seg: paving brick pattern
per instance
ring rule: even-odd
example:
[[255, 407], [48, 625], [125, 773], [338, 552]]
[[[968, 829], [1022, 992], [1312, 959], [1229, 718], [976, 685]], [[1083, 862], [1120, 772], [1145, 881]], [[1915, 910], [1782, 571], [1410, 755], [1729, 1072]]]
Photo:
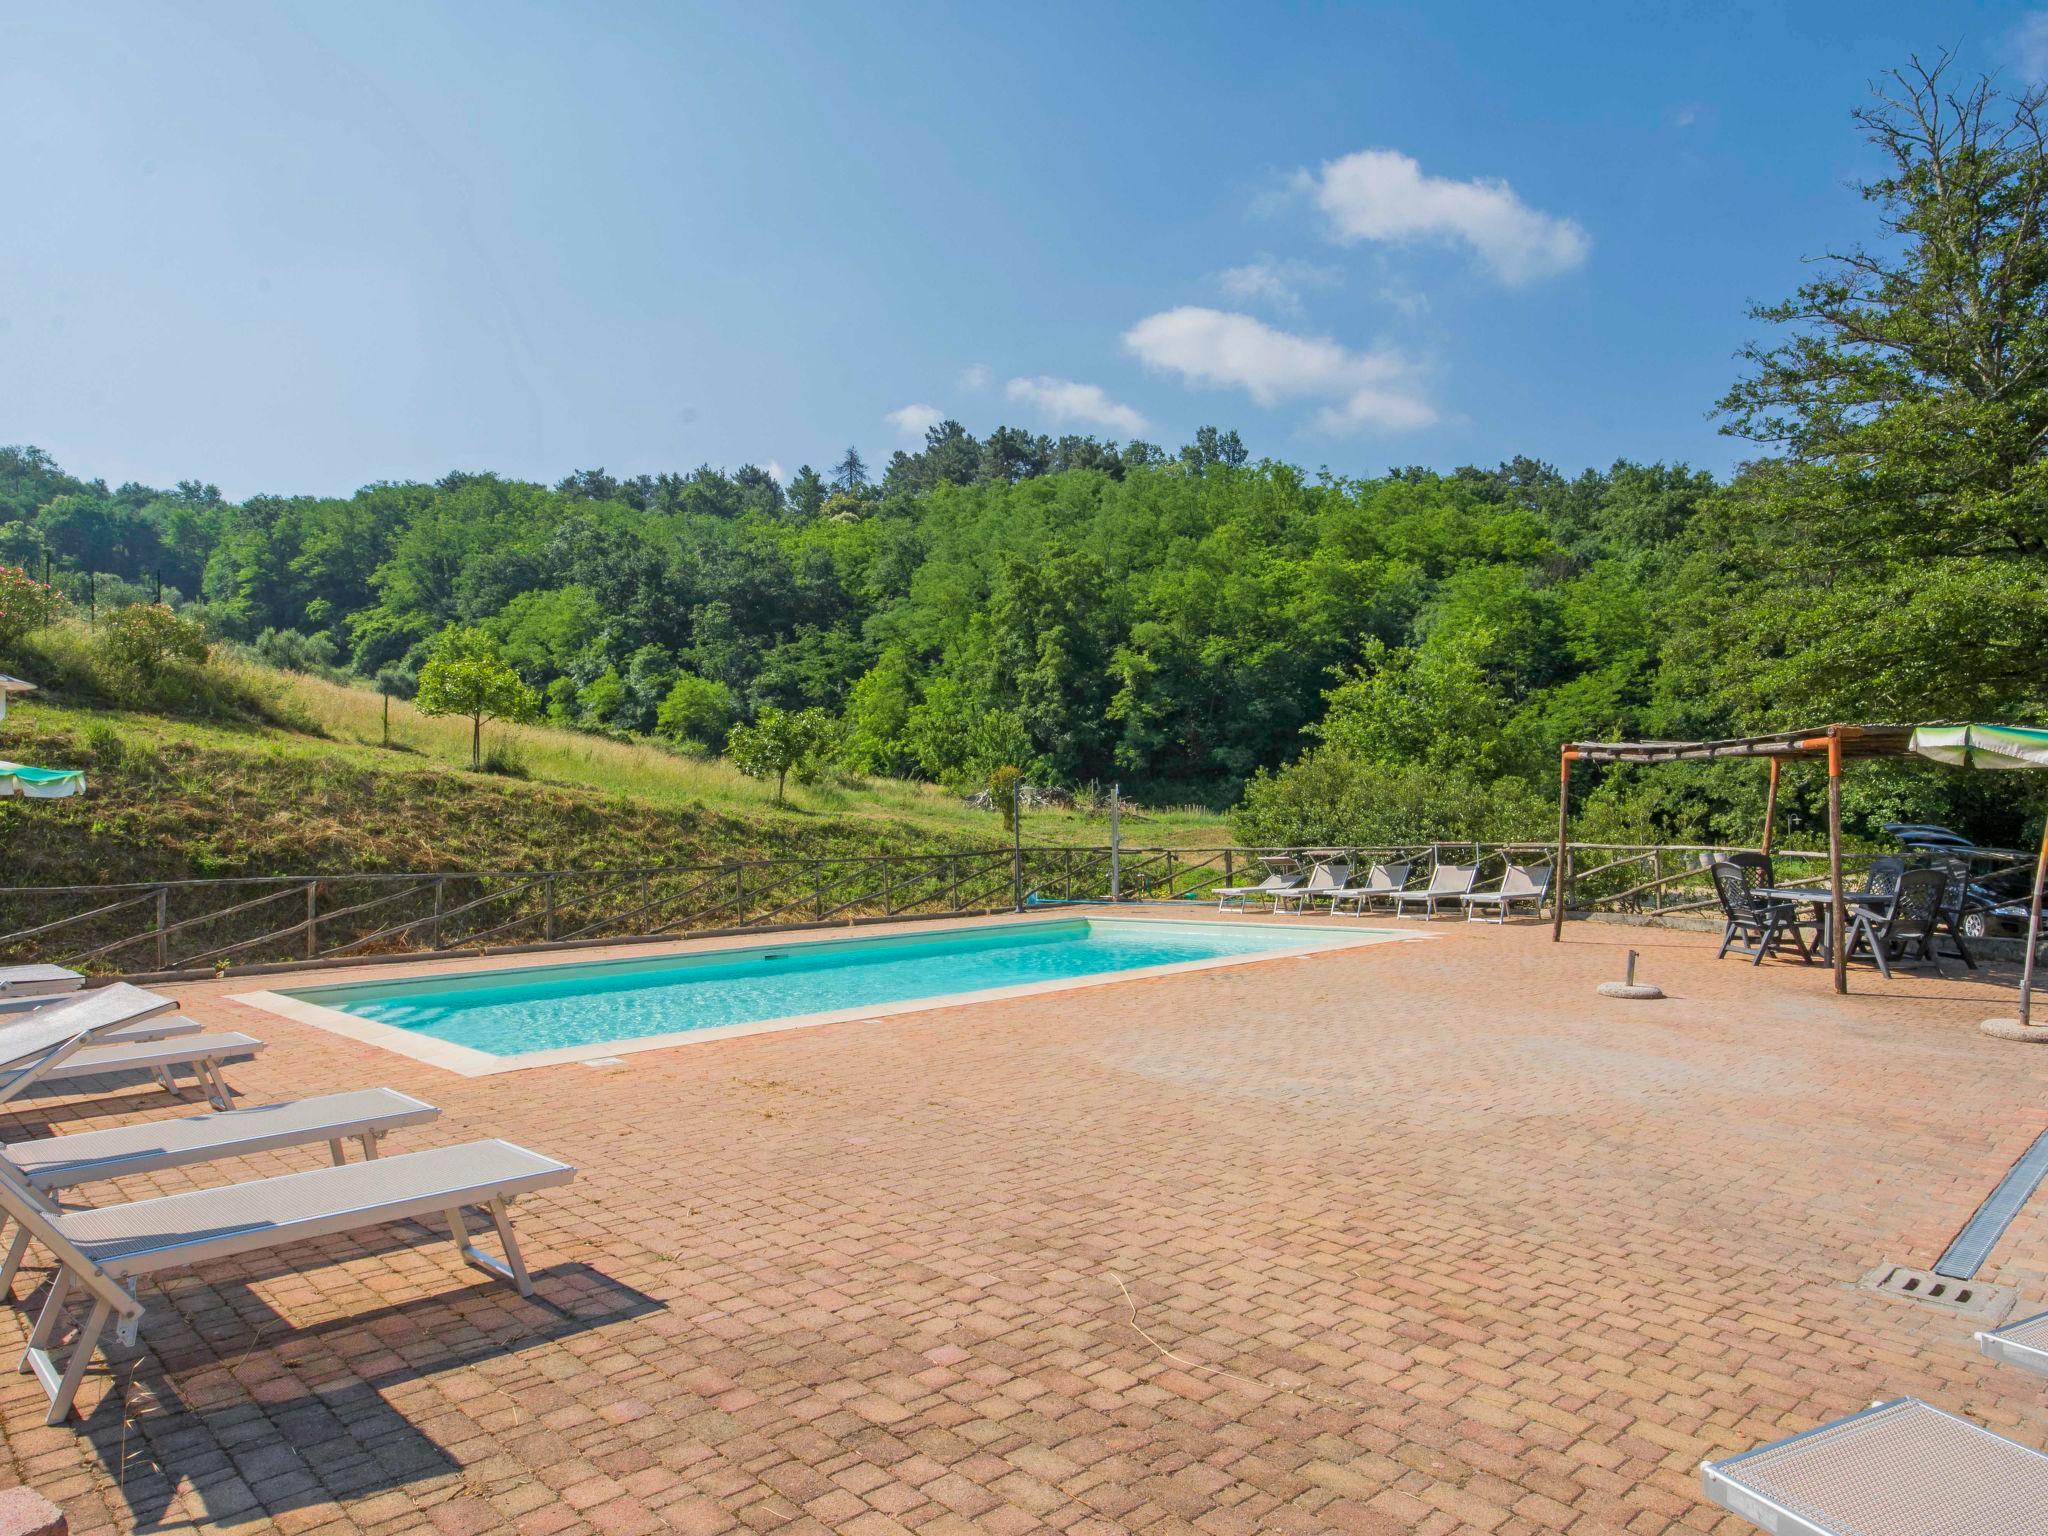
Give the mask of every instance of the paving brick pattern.
[[[1605, 1536], [1747, 1530], [1698, 1498], [1695, 1464], [1901, 1392], [1921, 1394], [2037, 1446], [2048, 1443], [2048, 1404], [2030, 1378], [1977, 1357], [1961, 1319], [1855, 1288], [1880, 1260], [1927, 1265], [2048, 1119], [2048, 1052], [1982, 1038], [1974, 1023], [2011, 998], [1963, 981], [1865, 979], [1839, 1001], [1819, 969], [1715, 961], [1700, 936], [1575, 923], [1556, 947], [1545, 929], [1438, 923], [1439, 938], [642, 1054], [613, 1069], [572, 1065], [470, 1080], [227, 1001], [246, 981], [183, 989], [191, 1014], [276, 1043], [233, 1077], [249, 1102], [384, 1083], [441, 1104], [445, 1118], [393, 1148], [500, 1134], [575, 1161], [582, 1177], [517, 1209], [539, 1296], [523, 1301], [409, 1232], [337, 1239], [174, 1278], [150, 1294], [144, 1350], [87, 1379], [82, 1427], [44, 1428], [30, 1378], [0, 1377], [0, 1482], [27, 1482], [65, 1506], [75, 1531], [212, 1528], [293, 1532], [903, 1533], [1321, 1532]], [[1984, 1276], [2048, 1306], [2048, 1196], [2010, 1230]], [[317, 1163], [317, 1149], [93, 1189], [132, 1196]], [[7, 1134], [112, 1123], [104, 1100], [34, 1099]], [[1630, 943], [1671, 998], [1647, 1005], [1594, 997]], [[137, 1085], [120, 1112], [161, 1116], [166, 1101]], [[25, 1314], [0, 1316], [0, 1344], [18, 1347]]]

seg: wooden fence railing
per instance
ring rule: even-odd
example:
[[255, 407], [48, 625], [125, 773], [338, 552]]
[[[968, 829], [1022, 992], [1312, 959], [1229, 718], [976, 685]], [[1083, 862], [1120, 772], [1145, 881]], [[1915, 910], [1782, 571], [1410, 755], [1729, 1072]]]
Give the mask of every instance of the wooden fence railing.
[[[1262, 850], [1045, 846], [930, 854], [740, 860], [711, 864], [594, 870], [472, 871], [243, 877], [109, 885], [0, 887], [0, 963], [51, 961], [98, 974], [145, 978], [378, 961], [485, 950], [566, 947], [781, 929], [987, 914], [1070, 903], [1202, 901], [1220, 886], [1260, 878]], [[1562, 885], [1568, 911], [1660, 917], [1698, 913], [1715, 905], [1704, 865], [1724, 848], [1574, 843]], [[1548, 861], [1556, 850], [1540, 843], [1431, 843], [1356, 850], [1357, 861], [1482, 862], [1482, 882], [1508, 861]], [[1785, 849], [1775, 853], [1780, 883], [1825, 882], [1825, 852]], [[2003, 849], [1979, 853], [1981, 870], [2026, 858]]]

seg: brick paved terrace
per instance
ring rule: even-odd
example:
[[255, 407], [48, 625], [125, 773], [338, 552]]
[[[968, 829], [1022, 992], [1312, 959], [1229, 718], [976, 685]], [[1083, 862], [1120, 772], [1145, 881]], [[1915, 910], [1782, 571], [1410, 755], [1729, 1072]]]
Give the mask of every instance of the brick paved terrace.
[[[517, 1207], [538, 1296], [525, 1301], [404, 1230], [219, 1264], [146, 1293], [145, 1348], [91, 1374], [72, 1426], [45, 1429], [31, 1378], [0, 1377], [1, 1482], [24, 1480], [65, 1506], [75, 1530], [711, 1533], [1338, 1532], [1604, 1536], [1749, 1529], [1698, 1498], [1696, 1463], [1901, 1393], [1919, 1394], [2035, 1446], [2048, 1444], [2048, 1399], [2024, 1376], [1978, 1357], [1965, 1319], [1856, 1288], [1880, 1261], [1928, 1265], [2043, 1126], [2048, 1053], [1984, 1038], [1974, 1026], [2012, 997], [1973, 982], [1857, 976], [1841, 1000], [1820, 968], [1714, 960], [1705, 936], [1592, 924], [1496, 929], [1439, 921], [1432, 939], [640, 1054], [615, 1069], [570, 1065], [470, 1080], [227, 1000], [248, 980], [181, 989], [191, 1015], [271, 1039], [268, 1056], [231, 1074], [248, 1103], [384, 1083], [443, 1106], [440, 1124], [393, 1138], [393, 1150], [500, 1134], [577, 1163], [579, 1181]], [[2010, 1228], [1982, 1277], [2048, 1307], [2048, 1196]], [[110, 1187], [127, 1197], [317, 1164], [317, 1148]], [[114, 1123], [104, 1100], [33, 1099], [7, 1135]], [[1645, 1005], [1595, 997], [1631, 944], [1670, 998]], [[117, 1113], [171, 1114], [162, 1095], [134, 1087]], [[18, 1350], [28, 1317], [17, 1303], [0, 1322], [0, 1343]]]

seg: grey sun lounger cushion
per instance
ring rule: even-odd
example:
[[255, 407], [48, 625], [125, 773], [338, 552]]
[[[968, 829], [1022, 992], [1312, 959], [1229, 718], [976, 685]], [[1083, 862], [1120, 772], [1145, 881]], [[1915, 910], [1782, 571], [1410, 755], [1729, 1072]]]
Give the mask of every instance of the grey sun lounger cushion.
[[[481, 1141], [82, 1211], [51, 1215], [12, 1169], [0, 1164], [0, 1206], [53, 1256], [59, 1268], [23, 1356], [22, 1369], [35, 1373], [51, 1399], [47, 1424], [62, 1422], [107, 1322], [114, 1319], [120, 1342], [134, 1344], [145, 1309], [130, 1285], [145, 1275], [422, 1216], [443, 1216], [461, 1257], [531, 1294], [532, 1287], [511, 1226], [508, 1203], [518, 1196], [573, 1180], [574, 1167], [503, 1141]], [[64, 1303], [75, 1285], [88, 1291], [92, 1306], [60, 1371], [52, 1352], [64, 1324]], [[465, 1208], [487, 1211], [506, 1254], [502, 1265], [470, 1243]]]
[[2007, 1324], [1996, 1330], [1978, 1333], [1975, 1337], [1983, 1353], [1996, 1360], [2042, 1374], [2048, 1374], [2048, 1311]]
[[125, 1071], [146, 1071], [170, 1087], [172, 1071], [179, 1067], [192, 1068], [219, 1109], [232, 1108], [225, 1084], [218, 1075], [221, 1065], [250, 1059], [267, 1047], [265, 1041], [237, 1032], [191, 1034], [158, 1041], [80, 1046], [67, 1050], [60, 1046], [34, 1064], [0, 1072], [0, 1103], [10, 1100], [33, 1084], [59, 1082]]
[[388, 1131], [430, 1122], [440, 1114], [435, 1106], [386, 1088], [375, 1088], [87, 1132], [42, 1137], [0, 1146], [0, 1155], [35, 1189], [47, 1192], [87, 1182], [202, 1163], [274, 1149], [381, 1136]]
[[1702, 1463], [1702, 1486], [1707, 1498], [1777, 1536], [2016, 1536], [2048, 1530], [2048, 1457], [1917, 1399], [1901, 1398], [1723, 1461]]
[[79, 972], [66, 967], [50, 964], [0, 966], [0, 997], [69, 993], [80, 988], [84, 979]]

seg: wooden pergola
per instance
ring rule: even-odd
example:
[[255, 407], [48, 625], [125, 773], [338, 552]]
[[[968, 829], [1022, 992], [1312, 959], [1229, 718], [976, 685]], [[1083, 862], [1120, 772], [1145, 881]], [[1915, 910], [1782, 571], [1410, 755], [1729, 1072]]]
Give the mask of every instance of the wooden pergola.
[[1706, 741], [1581, 742], [1565, 744], [1561, 750], [1557, 869], [1558, 898], [1553, 904], [1553, 942], [1560, 941], [1563, 921], [1570, 775], [1574, 761], [1652, 763], [1750, 758], [1766, 759], [1769, 777], [1761, 849], [1770, 853], [1781, 764], [1788, 758], [1826, 758], [1828, 781], [1829, 890], [1835, 939], [1832, 956], [1835, 991], [1847, 992], [1847, 946], [1841, 834], [1841, 776], [1846, 759], [1910, 756], [1914, 725], [1889, 724], [1868, 725], [1836, 724], [1803, 731]]

